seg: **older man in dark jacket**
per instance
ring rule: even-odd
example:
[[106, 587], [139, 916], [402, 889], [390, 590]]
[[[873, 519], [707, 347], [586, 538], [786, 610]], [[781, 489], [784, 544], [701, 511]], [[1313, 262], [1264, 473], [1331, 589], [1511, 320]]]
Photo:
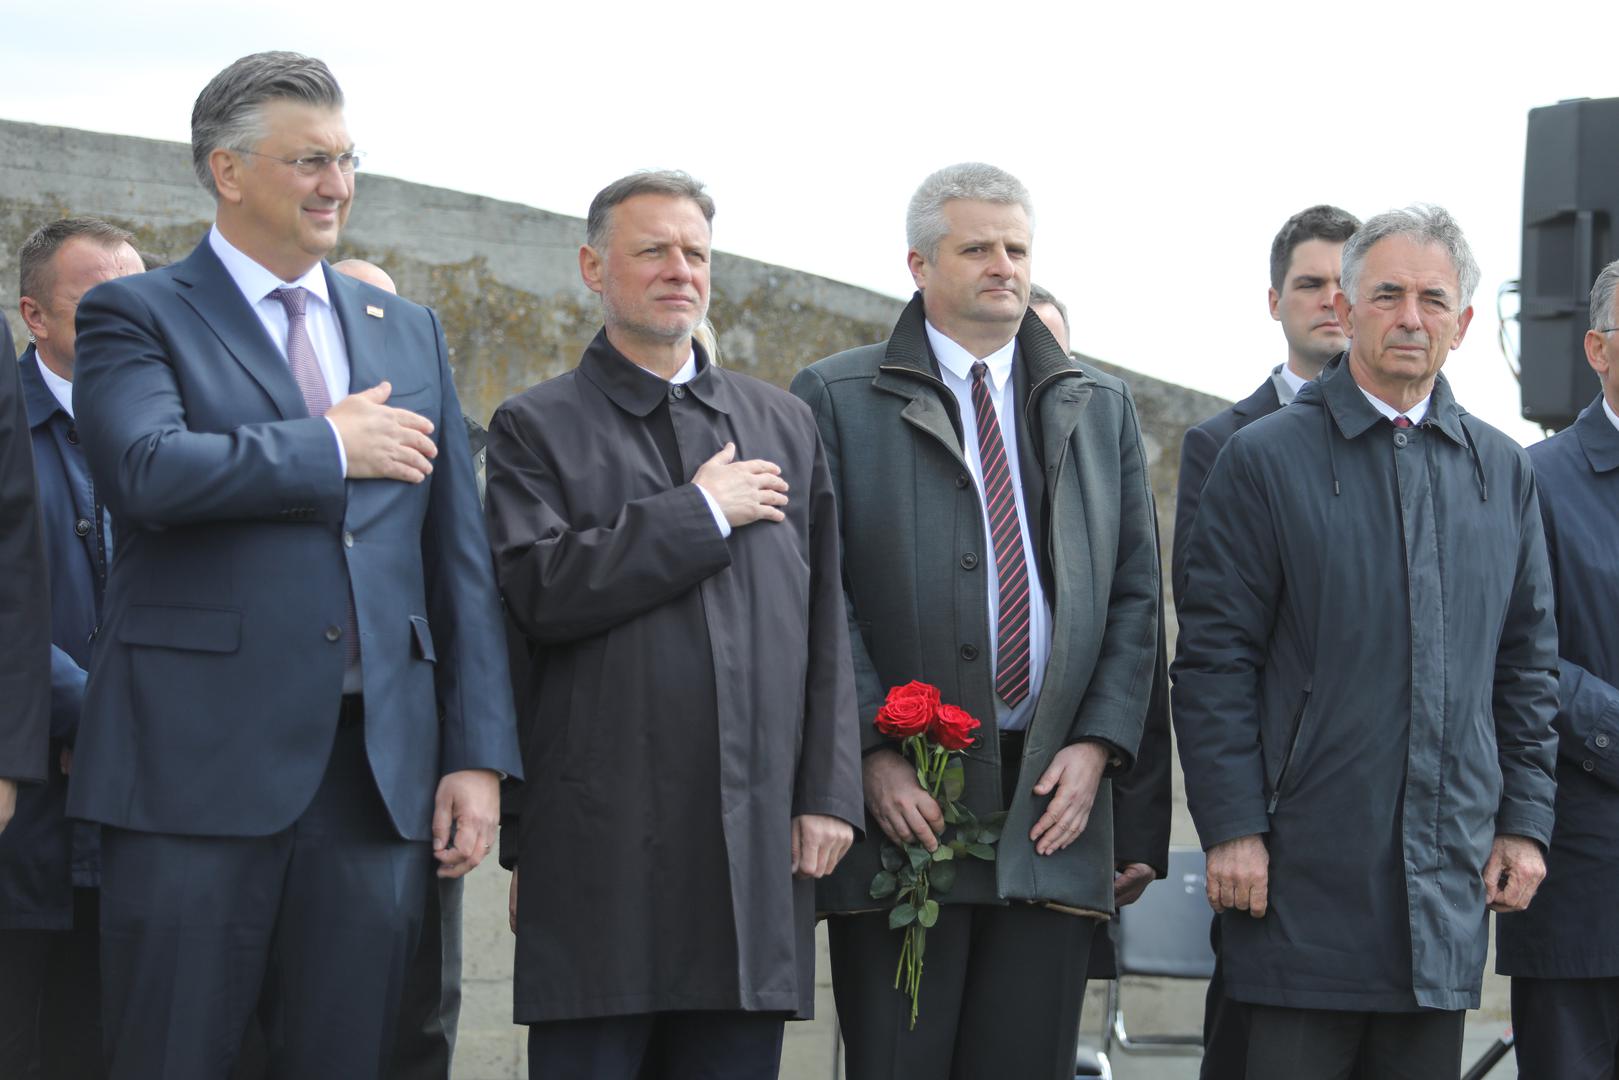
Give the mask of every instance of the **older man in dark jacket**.
[[1209, 901], [1222, 912], [1227, 993], [1251, 1005], [1249, 1080], [1343, 1076], [1358, 1061], [1367, 1076], [1425, 1078], [1458, 1074], [1464, 1009], [1477, 1006], [1487, 939], [1487, 911], [1525, 908], [1544, 873], [1542, 848], [1551, 835], [1557, 665], [1549, 570], [1532, 472], [1521, 448], [1459, 407], [1438, 369], [1466, 332], [1478, 271], [1457, 225], [1438, 207], [1415, 207], [1374, 217], [1345, 245], [1338, 313], [1352, 343], [1292, 405], [1234, 434], [1214, 467], [1191, 537], [1173, 703], [1191, 812], [1208, 855]]
[[[844, 577], [862, 725], [868, 836], [818, 894], [823, 907], [839, 914], [830, 923], [833, 978], [851, 1078], [1071, 1077], [1092, 924], [1114, 910], [1112, 796], [1104, 775], [1129, 768], [1138, 747], [1152, 684], [1158, 636], [1159, 580], [1151, 501], [1134, 402], [1123, 382], [1066, 357], [1028, 303], [1033, 211], [1024, 185], [993, 166], [971, 163], [944, 168], [922, 182], [908, 213], [909, 266], [919, 289], [887, 342], [837, 354], [800, 373], [792, 389], [813, 406], [827, 450], [842, 523]], [[995, 863], [962, 865], [929, 936], [916, 1032], [908, 1032], [909, 1003], [893, 986], [900, 941], [869, 892], [883, 835], [933, 848], [944, 825], [940, 809], [872, 721], [888, 689], [914, 679], [927, 681], [985, 725], [966, 757], [964, 804], [981, 813], [1008, 809]]]
[[1572, 427], [1531, 448], [1555, 589], [1560, 659], [1556, 817], [1545, 882], [1531, 910], [1497, 920], [1497, 969], [1512, 978], [1512, 1015], [1518, 1065], [1522, 1076], [1582, 1080], [1614, 1077], [1619, 1066], [1619, 932], [1605, 915], [1619, 895], [1619, 618], [1619, 417], [1619, 261], [1604, 268], [1592, 289], [1586, 353], [1603, 389]]

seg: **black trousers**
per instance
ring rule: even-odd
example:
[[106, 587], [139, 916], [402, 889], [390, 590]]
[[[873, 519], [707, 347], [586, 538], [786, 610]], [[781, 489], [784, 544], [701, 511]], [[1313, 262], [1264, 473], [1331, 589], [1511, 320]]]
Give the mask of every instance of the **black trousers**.
[[1247, 1007], [1249, 1022], [1247, 1080], [1348, 1080], [1356, 1074], [1386, 1080], [1453, 1080], [1460, 1075], [1465, 1011], [1385, 1013], [1298, 1009], [1251, 1005]]
[[366, 1080], [383, 1076], [391, 1054], [407, 964], [420, 932], [423, 902], [433, 864], [428, 844], [399, 840], [378, 793], [365, 754], [363, 724], [340, 725], [324, 778], [311, 804], [292, 827], [264, 838], [223, 838], [150, 834], [110, 828], [103, 830], [102, 959], [106, 1051], [112, 1080], [221, 1080], [231, 1070], [250, 1016], [260, 1006], [271, 1077], [302, 1080]]
[[99, 892], [93, 888], [75, 888], [73, 899], [73, 928], [66, 930], [0, 929], [0, 1074], [11, 1080], [96, 1080], [104, 1075], [101, 1046], [99, 947]]
[[449, 1080], [461, 1003], [463, 878], [443, 879], [435, 878], [428, 883], [422, 933], [407, 974], [389, 1080]]
[[1221, 918], [1215, 914], [1210, 927], [1210, 941], [1216, 958], [1214, 970], [1207, 989], [1203, 1030], [1204, 1051], [1200, 1069], [1200, 1080], [1243, 1080], [1246, 1073], [1248, 1030], [1247, 1006], [1226, 996], [1224, 991], [1221, 952]]
[[715, 1012], [673, 1012], [540, 1023], [529, 1026], [529, 1078], [538, 1080], [775, 1080], [779, 1071], [785, 1018], [779, 1013]]
[[1026, 903], [1003, 907], [987, 905], [946, 905], [928, 935], [917, 1026], [909, 1029], [910, 1001], [893, 983], [902, 935], [888, 928], [886, 912], [831, 917], [828, 924], [834, 994], [845, 1047], [846, 1076], [856, 1080], [1072, 1080], [1089, 953], [1097, 922]]
[[1513, 977], [1511, 984], [1511, 1008], [1515, 1053], [1520, 1075], [1525, 1078], [1556, 1078], [1560, 1080], [1612, 1080], [1619, 1075], [1619, 978], [1569, 979], [1540, 979]]

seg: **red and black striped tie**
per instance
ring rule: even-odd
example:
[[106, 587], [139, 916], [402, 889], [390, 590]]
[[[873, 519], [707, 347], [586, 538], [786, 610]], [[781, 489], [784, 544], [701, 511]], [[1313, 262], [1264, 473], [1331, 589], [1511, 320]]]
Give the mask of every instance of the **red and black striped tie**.
[[986, 383], [987, 365], [980, 361], [972, 365], [972, 396], [977, 422], [977, 434], [985, 503], [998, 580], [997, 654], [996, 693], [1009, 706], [1014, 707], [1028, 695], [1030, 682], [1030, 649], [1029, 630], [1030, 598], [1028, 571], [1012, 479], [998, 417]]

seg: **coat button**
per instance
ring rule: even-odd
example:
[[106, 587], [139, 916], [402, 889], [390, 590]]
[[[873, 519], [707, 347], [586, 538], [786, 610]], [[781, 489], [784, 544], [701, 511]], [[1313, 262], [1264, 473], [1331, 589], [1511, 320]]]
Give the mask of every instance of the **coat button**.
[[979, 651], [977, 647], [971, 644], [963, 644], [959, 651], [961, 659], [968, 661], [973, 661], [978, 657]]
[[968, 552], [963, 554], [960, 560], [960, 564], [963, 569], [972, 570], [976, 568], [979, 562], [978, 556], [972, 552]]
[[91, 522], [87, 519], [81, 518], [76, 521], [74, 528], [76, 534], [81, 537], [87, 536], [92, 528]]
[[1595, 766], [1593, 760], [1587, 759], [1582, 762], [1582, 769], [1589, 773], [1594, 771]]
[[955, 485], [958, 489], [967, 488], [970, 479], [967, 473], [963, 472], [958, 474], [955, 480]]
[[79, 444], [79, 437], [75, 426], [70, 426], [66, 433], [66, 438], [69, 443], [75, 445]]
[[330, 642], [336, 642], [341, 638], [342, 634], [341, 628], [335, 625], [329, 625], [324, 632], [325, 639]]
[[1408, 442], [1408, 436], [1402, 431], [1397, 431], [1394, 436], [1394, 442], [1396, 446], [1402, 448], [1406, 446]]
[[682, 385], [675, 385], [670, 388], [669, 395], [670, 399], [676, 401], [682, 400], [686, 395], [686, 388]]
[[354, 544], [354, 538], [352, 532], [345, 530], [342, 535], [342, 542], [346, 548], [352, 548]]
[[1605, 734], [1597, 734], [1594, 739], [1595, 745], [1599, 748], [1605, 748], [1609, 746], [1610, 742], [1609, 736]]

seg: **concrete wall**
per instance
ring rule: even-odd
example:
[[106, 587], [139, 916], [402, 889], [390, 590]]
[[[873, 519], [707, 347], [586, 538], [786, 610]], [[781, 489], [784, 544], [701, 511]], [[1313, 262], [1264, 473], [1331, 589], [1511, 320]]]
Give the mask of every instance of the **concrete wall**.
[[[482, 422], [511, 393], [570, 368], [600, 324], [595, 298], [578, 281], [575, 253], [584, 233], [582, 220], [505, 202], [362, 173], [351, 221], [338, 256], [367, 258], [390, 270], [404, 295], [435, 307], [444, 321], [465, 412]], [[134, 230], [141, 250], [170, 260], [182, 257], [202, 238], [212, 217], [212, 203], [192, 177], [187, 146], [0, 120], [0, 303], [18, 336], [16, 252], [29, 232], [54, 216], [88, 214], [107, 218]], [[837, 350], [884, 339], [904, 301], [785, 268], [721, 253], [715, 256], [712, 317], [720, 332], [724, 363], [783, 385], [800, 367]], [[471, 876], [466, 895], [464, 1007], [455, 1073], [457, 1080], [501, 1080], [525, 1075], [522, 1030], [510, 1025], [511, 940], [505, 923], [507, 875], [491, 863]], [[1184, 429], [1226, 406], [1221, 399], [1097, 363], [1130, 382], [1138, 399], [1163, 537], [1170, 538], [1180, 444]], [[832, 1075], [835, 1036], [823, 946], [816, 1023], [790, 1025], [782, 1076], [806, 1080]], [[1198, 994], [1165, 988], [1140, 999], [1131, 1016], [1145, 1031], [1196, 1027], [1202, 1011]], [[1177, 769], [1174, 840], [1195, 845]], [[1486, 1010], [1505, 1016], [1500, 979], [1487, 984]], [[1086, 1030], [1094, 1033], [1102, 1004], [1094, 992], [1086, 1006]]]

